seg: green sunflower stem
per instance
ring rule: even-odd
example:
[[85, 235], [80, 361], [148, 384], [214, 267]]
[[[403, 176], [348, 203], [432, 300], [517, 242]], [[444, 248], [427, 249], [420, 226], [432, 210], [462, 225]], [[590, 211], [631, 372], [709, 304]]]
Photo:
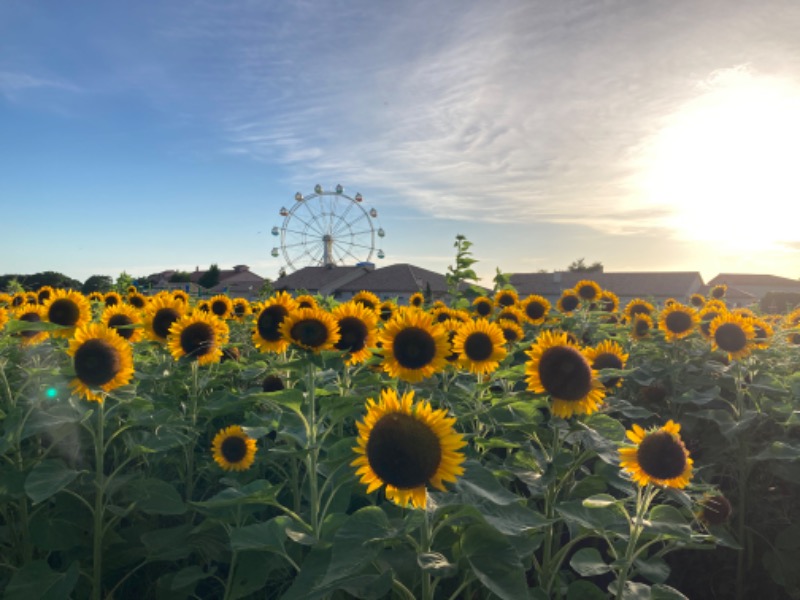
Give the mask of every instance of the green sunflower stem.
[[199, 390], [199, 365], [196, 360], [191, 362], [192, 377], [189, 398], [189, 406], [191, 426], [190, 440], [186, 450], [186, 480], [185, 484], [186, 502], [191, 502], [193, 494], [194, 482], [194, 458], [198, 416], [197, 414]]
[[92, 600], [100, 600], [102, 596], [102, 587], [103, 529], [105, 495], [104, 462], [105, 440], [104, 432], [105, 424], [105, 412], [104, 408], [106, 399], [104, 395], [98, 403], [96, 424], [95, 443], [95, 500], [93, 514], [93, 560], [92, 583]]
[[[420, 552], [427, 553], [431, 551], [432, 541], [432, 530], [431, 515], [427, 507], [423, 510], [424, 520], [420, 532]], [[427, 570], [422, 572], [422, 587], [421, 600], [433, 600], [434, 596], [434, 590], [430, 574]]]
[[319, 451], [317, 441], [318, 432], [316, 398], [315, 392], [316, 384], [316, 368], [313, 362], [309, 360], [307, 367], [306, 380], [307, 406], [307, 422], [306, 426], [307, 440], [306, 468], [308, 477], [310, 521], [314, 536], [319, 538], [320, 530], [320, 504], [319, 485], [317, 471], [319, 456]]
[[639, 539], [644, 529], [644, 524], [645, 516], [653, 500], [658, 492], [658, 488], [649, 482], [645, 487], [638, 486], [637, 491], [636, 508], [634, 517], [630, 522], [630, 534], [628, 544], [622, 562], [622, 567], [617, 582], [616, 598], [622, 599], [630, 571], [637, 553], [637, 548]]

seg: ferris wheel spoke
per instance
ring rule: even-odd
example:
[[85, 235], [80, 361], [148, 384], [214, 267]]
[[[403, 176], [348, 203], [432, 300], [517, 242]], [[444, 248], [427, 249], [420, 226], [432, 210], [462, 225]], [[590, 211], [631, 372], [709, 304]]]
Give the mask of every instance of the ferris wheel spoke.
[[300, 215], [294, 214], [295, 218], [301, 223], [306, 226], [307, 229], [310, 229], [316, 232], [321, 236], [325, 234], [325, 231], [319, 227], [316, 216], [312, 214], [312, 218], [309, 220], [303, 219]]

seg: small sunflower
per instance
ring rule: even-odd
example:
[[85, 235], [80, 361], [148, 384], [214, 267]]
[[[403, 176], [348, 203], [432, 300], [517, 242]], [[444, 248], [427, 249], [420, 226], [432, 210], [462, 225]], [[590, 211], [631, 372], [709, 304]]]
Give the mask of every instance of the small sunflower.
[[223, 353], [223, 346], [228, 343], [229, 331], [227, 323], [212, 313], [205, 313], [198, 310], [192, 313], [184, 315], [170, 325], [167, 341], [168, 347], [174, 359], [178, 360], [185, 357], [191, 360], [197, 360], [199, 365], [204, 365], [219, 362]]
[[172, 290], [171, 294], [173, 298], [177, 299], [183, 303], [188, 306], [190, 302], [189, 294], [185, 291], [180, 289]]
[[601, 310], [605, 312], [614, 313], [619, 309], [619, 299], [616, 294], [608, 290], [602, 290], [598, 303]]
[[706, 304], [706, 299], [703, 295], [698, 293], [695, 293], [690, 296], [690, 304], [696, 308], [701, 308]]
[[521, 325], [527, 320], [524, 314], [516, 305], [507, 307], [501, 308], [495, 316], [495, 319], [500, 320], [510, 320], [520, 325]]
[[710, 334], [712, 342], [712, 350], [720, 350], [727, 352], [729, 361], [746, 357], [752, 350], [756, 334], [753, 325], [753, 319], [745, 317], [732, 313], [725, 313], [715, 318], [710, 325]]
[[101, 389], [106, 392], [128, 384], [134, 375], [132, 347], [126, 340], [117, 334], [115, 330], [99, 323], [92, 323], [77, 329], [66, 353], [73, 358], [73, 365], [76, 375], [70, 385], [78, 395], [92, 401], [102, 402], [103, 397], [94, 390]]
[[445, 306], [437, 306], [439, 307], [434, 307], [430, 310], [430, 314], [432, 315], [434, 322], [443, 323], [448, 320], [453, 318], [453, 311], [449, 308]]
[[137, 293], [137, 287], [134, 285], [129, 285], [126, 289], [126, 294], [131, 295], [129, 294]]
[[531, 294], [520, 303], [520, 310], [524, 316], [525, 320], [532, 325], [539, 325], [545, 321], [551, 308], [550, 302], [545, 298], [539, 295]]
[[516, 291], [512, 289], [503, 289], [495, 293], [494, 300], [495, 307], [503, 308], [513, 306], [515, 306], [519, 301], [518, 295]]
[[219, 294], [210, 298], [208, 301], [210, 313], [223, 320], [230, 318], [233, 314], [233, 302], [226, 294]]
[[114, 291], [111, 291], [104, 294], [103, 298], [103, 302], [106, 307], [116, 306], [122, 304], [122, 298], [120, 294]]
[[211, 312], [210, 304], [208, 300], [201, 300], [194, 305], [194, 310], [209, 313]]
[[732, 506], [729, 500], [720, 492], [714, 493], [706, 493], [698, 502], [699, 509], [696, 513], [698, 520], [709, 526], [722, 525], [728, 522], [733, 512]]
[[768, 347], [774, 333], [773, 327], [765, 320], [761, 318], [757, 318], [753, 320], [753, 325], [755, 336], [753, 343], [754, 348], [764, 349]]
[[636, 423], [626, 433], [627, 437], [636, 445], [632, 447], [624, 447], [620, 449], [620, 466], [631, 475], [632, 480], [641, 486], [651, 483], [659, 486], [680, 489], [685, 488], [691, 480], [693, 462], [680, 436], [680, 425], [670, 420], [662, 427], [646, 431]]
[[90, 322], [92, 315], [90, 302], [83, 294], [70, 290], [59, 289], [54, 292], [44, 306], [47, 320], [52, 323], [64, 326], [65, 329], [53, 330], [52, 335], [58, 337], [70, 337], [76, 329], [82, 327]]
[[232, 300], [233, 307], [232, 316], [239, 321], [242, 321], [253, 312], [250, 302], [244, 298], [236, 298]]
[[[14, 318], [20, 321], [35, 323], [46, 321], [46, 309], [42, 306], [22, 306], [13, 311]], [[23, 329], [16, 334], [21, 338], [21, 342], [23, 346], [30, 346], [38, 344], [49, 338], [49, 331], [31, 329], [27, 331]]]
[[298, 308], [318, 308], [319, 306], [317, 299], [313, 296], [309, 294], [301, 294], [303, 295], [298, 295], [295, 299]]
[[285, 292], [279, 292], [264, 303], [259, 311], [255, 320], [252, 338], [254, 345], [262, 352], [269, 352], [280, 353], [285, 352], [289, 345], [289, 340], [281, 336], [280, 325], [289, 313], [297, 309], [298, 305], [293, 297]]
[[348, 352], [346, 364], [351, 365], [359, 364], [367, 360], [371, 355], [371, 349], [376, 346], [377, 339], [376, 334], [378, 317], [376, 313], [361, 303], [352, 301], [338, 306], [332, 311], [332, 315], [338, 326], [341, 337], [334, 347], [340, 350]]
[[575, 311], [580, 305], [580, 297], [571, 289], [563, 291], [556, 305], [558, 310], [562, 313], [568, 315]]
[[130, 305], [138, 309], [145, 309], [149, 301], [148, 297], [147, 297], [140, 293], [136, 292], [132, 293], [129, 293], [125, 301]]
[[427, 484], [445, 492], [444, 482], [455, 482], [463, 472], [464, 454], [458, 450], [467, 444], [453, 426], [457, 420], [441, 409], [433, 409], [426, 400], [412, 405], [414, 392], [410, 390], [399, 399], [394, 389], [381, 390], [379, 403], [372, 398], [367, 399], [367, 414], [362, 421], [357, 422], [358, 433], [357, 446], [352, 449], [359, 455], [350, 465], [358, 467], [356, 474], [369, 493], [386, 485], [386, 497], [398, 505], [425, 509], [427, 505]]
[[575, 285], [573, 289], [579, 298], [582, 300], [590, 303], [599, 300], [602, 293], [602, 288], [595, 281], [589, 280], [581, 280]]
[[796, 327], [800, 325], [800, 308], [797, 308], [788, 313], [783, 319], [783, 324], [784, 328], [790, 329]]
[[484, 319], [478, 319], [462, 325], [457, 331], [452, 343], [452, 351], [459, 356], [459, 363], [472, 373], [483, 375], [491, 373], [497, 369], [500, 363], [507, 355], [503, 330], [496, 324]]
[[631, 337], [636, 340], [642, 340], [648, 337], [654, 325], [651, 317], [649, 314], [639, 313], [632, 317], [631, 318]]
[[262, 384], [262, 391], [267, 393], [272, 392], [280, 391], [286, 388], [282, 378], [276, 374], [269, 374], [263, 379]]
[[704, 306], [698, 313], [699, 323], [699, 330], [704, 338], [710, 341], [711, 339], [710, 325], [713, 320], [725, 312], [725, 310], [721, 310], [715, 307]]
[[90, 302], [98, 302], [102, 303], [104, 300], [104, 295], [97, 291], [95, 291], [90, 293], [87, 297]]
[[484, 296], [479, 296], [473, 300], [472, 304], [472, 308], [475, 313], [481, 317], [485, 318], [490, 316], [494, 309], [494, 304], [491, 299]]
[[598, 379], [585, 354], [569, 340], [568, 334], [564, 332], [546, 331], [540, 334], [536, 342], [526, 353], [530, 359], [525, 368], [528, 389], [536, 393], [547, 393], [551, 396], [553, 414], [563, 418], [568, 418], [575, 414], [591, 414], [597, 411], [602, 403], [605, 392], [604, 386]]
[[288, 314], [279, 327], [282, 337], [299, 347], [316, 352], [333, 349], [340, 340], [341, 336], [337, 322], [331, 314], [320, 308], [301, 308]]
[[408, 308], [398, 312], [379, 334], [378, 341], [382, 348], [384, 359], [381, 367], [392, 377], [397, 377], [411, 383], [416, 383], [431, 376], [445, 367], [447, 357], [450, 353], [450, 346], [447, 332], [441, 324], [434, 323], [431, 315], [418, 309]]
[[724, 297], [727, 291], [727, 285], [723, 284], [718, 284], [711, 288], [709, 295], [713, 298], [720, 299]]
[[366, 290], [361, 290], [352, 297], [351, 301], [360, 304], [366, 308], [375, 312], [377, 312], [381, 302], [380, 298], [375, 294]]
[[661, 311], [659, 319], [659, 326], [665, 333], [665, 337], [667, 341], [673, 341], [687, 337], [694, 331], [697, 326], [699, 320], [696, 312], [691, 307], [676, 303]]
[[382, 302], [379, 306], [378, 311], [378, 315], [382, 323], [383, 322], [388, 322], [392, 317], [397, 309], [397, 305], [391, 300], [387, 300]]
[[634, 316], [641, 314], [652, 315], [655, 309], [655, 307], [649, 302], [640, 298], [636, 298], [627, 303], [624, 312], [629, 319], [633, 320]]
[[49, 299], [55, 291], [54, 288], [48, 285], [44, 285], [38, 289], [36, 293], [38, 302], [39, 304], [44, 305]]
[[413, 307], [420, 308], [424, 305], [425, 300], [424, 296], [421, 292], [417, 292], [412, 294], [409, 298], [409, 306]]
[[147, 306], [145, 314], [145, 334], [150, 340], [161, 342], [166, 342], [171, 325], [185, 314], [188, 305], [181, 300], [168, 293], [162, 293], [155, 296]]
[[[593, 370], [598, 371], [605, 369], [615, 369], [619, 370], [623, 369], [628, 358], [628, 355], [618, 343], [610, 340], [605, 340], [593, 348], [587, 349], [585, 353]], [[605, 387], [609, 389], [620, 386], [622, 382], [622, 377], [611, 377], [602, 381]]]
[[212, 449], [214, 461], [223, 469], [227, 471], [245, 471], [253, 465], [257, 448], [256, 440], [248, 436], [240, 426], [235, 425], [222, 429], [217, 433], [212, 442]]
[[508, 320], [498, 320], [496, 323], [503, 333], [506, 343], [512, 344], [521, 341], [524, 337], [524, 331], [518, 324]]
[[140, 341], [144, 335], [142, 313], [131, 305], [123, 304], [107, 307], [103, 312], [99, 321], [108, 327], [114, 329], [117, 334], [132, 343]]

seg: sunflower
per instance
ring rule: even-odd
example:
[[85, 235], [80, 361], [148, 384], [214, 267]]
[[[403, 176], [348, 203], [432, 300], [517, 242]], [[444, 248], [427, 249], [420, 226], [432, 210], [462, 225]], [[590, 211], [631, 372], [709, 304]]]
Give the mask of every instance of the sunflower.
[[593, 302], [599, 299], [602, 293], [602, 289], [595, 281], [589, 280], [581, 280], [575, 285], [573, 289], [576, 294], [582, 301]]
[[[628, 358], [628, 354], [624, 352], [622, 347], [617, 342], [606, 340], [595, 347], [586, 350], [585, 353], [593, 370], [598, 371], [605, 369], [623, 369]], [[604, 385], [607, 389], [620, 386], [622, 382], [622, 377], [611, 377], [602, 381]]]
[[351, 365], [359, 364], [367, 360], [371, 355], [371, 348], [375, 347], [377, 340], [376, 334], [378, 317], [376, 313], [361, 303], [353, 301], [338, 305], [331, 313], [339, 328], [341, 339], [333, 346], [337, 349], [348, 352], [346, 364]]
[[585, 354], [569, 340], [568, 334], [564, 332], [546, 331], [540, 334], [536, 342], [526, 353], [530, 359], [525, 368], [528, 389], [536, 393], [548, 393], [552, 401], [552, 414], [566, 419], [574, 414], [590, 414], [596, 412], [601, 404], [605, 393], [604, 385], [598, 380]]
[[424, 296], [421, 292], [417, 292], [412, 294], [409, 298], [409, 306], [413, 307], [420, 308], [424, 305], [425, 300]]
[[569, 315], [579, 307], [580, 303], [580, 297], [571, 289], [563, 291], [556, 305], [558, 310], [563, 313]]
[[412, 383], [416, 383], [443, 369], [446, 364], [446, 357], [451, 353], [447, 332], [441, 324], [434, 323], [431, 314], [417, 309], [407, 308], [398, 312], [379, 334], [378, 340], [381, 345], [384, 357], [382, 367], [392, 377], [396, 377]]
[[699, 323], [699, 330], [702, 336], [708, 340], [711, 341], [710, 325], [713, 320], [725, 312], [725, 310], [721, 310], [715, 307], [704, 306], [698, 313]]
[[696, 308], [700, 308], [704, 306], [706, 302], [706, 298], [701, 294], [695, 293], [690, 296], [690, 304]]
[[0, 329], [2, 329], [8, 321], [9, 319], [9, 315], [8, 310], [4, 307], [0, 307]]
[[512, 344], [521, 341], [524, 337], [524, 331], [518, 324], [508, 320], [500, 320], [495, 322], [503, 333], [506, 343]]
[[[18, 320], [32, 323], [36, 323], [46, 321], [46, 312], [44, 306], [23, 306], [13, 310], [13, 317]], [[23, 346], [31, 346], [41, 343], [49, 337], [49, 331], [41, 330], [29, 329], [31, 330], [22, 330], [17, 333], [21, 340]]]
[[615, 293], [608, 290], [603, 290], [598, 301], [599, 307], [603, 312], [614, 313], [619, 309], [619, 298]]
[[733, 360], [743, 358], [750, 354], [756, 335], [752, 318], [743, 317], [733, 313], [725, 313], [715, 318], [710, 325], [710, 333], [712, 344], [712, 350], [721, 350], [728, 353], [728, 359]]
[[298, 295], [295, 299], [298, 308], [318, 308], [319, 305], [317, 300], [314, 296], [307, 294]]
[[425, 509], [427, 505], [427, 484], [445, 492], [444, 482], [455, 482], [463, 472], [464, 454], [458, 450], [467, 444], [453, 426], [457, 420], [441, 409], [433, 409], [427, 400], [413, 404], [414, 391], [409, 391], [398, 399], [396, 390], [386, 389], [381, 391], [379, 403], [372, 398], [367, 399], [367, 413], [363, 420], [356, 423], [359, 433], [354, 451], [359, 455], [350, 465], [358, 467], [356, 474], [369, 493], [385, 485], [387, 498], [399, 505]]
[[17, 308], [26, 304], [27, 302], [27, 297], [25, 292], [17, 292], [11, 296], [10, 305], [13, 308]]
[[129, 294], [137, 293], [137, 287], [134, 285], [128, 285], [126, 289], [126, 294], [131, 295]]
[[506, 357], [507, 352], [504, 346], [505, 340], [503, 330], [496, 324], [482, 318], [464, 324], [458, 329], [452, 343], [452, 351], [459, 356], [459, 363], [472, 373], [483, 375], [491, 373], [497, 369], [500, 362]]
[[341, 336], [337, 322], [331, 314], [320, 308], [302, 308], [288, 314], [279, 327], [281, 335], [292, 343], [305, 349], [315, 352], [332, 349], [340, 341]]
[[438, 323], [442, 323], [448, 320], [453, 318], [451, 309], [445, 306], [441, 306], [437, 307], [433, 307], [430, 311], [434, 321]]
[[105, 293], [103, 297], [103, 301], [106, 307], [115, 306], [122, 304], [122, 298], [120, 294], [114, 291], [110, 291]]
[[472, 304], [472, 308], [475, 313], [481, 317], [488, 317], [492, 314], [494, 307], [493, 301], [484, 296], [479, 296], [473, 300]]
[[12, 306], [12, 296], [6, 293], [2, 292], [0, 292], [0, 306], [3, 307], [7, 307], [11, 308]]
[[382, 322], [386, 322], [390, 320], [394, 314], [397, 309], [397, 305], [391, 300], [386, 300], [380, 304], [377, 312], [379, 317]]
[[788, 329], [796, 327], [800, 324], [800, 308], [797, 308], [787, 314], [783, 319], [783, 326]]
[[186, 303], [179, 299], [168, 293], [161, 293], [154, 297], [148, 305], [146, 309], [145, 318], [145, 333], [148, 338], [154, 341], [162, 342], [166, 342], [171, 325], [185, 314], [187, 307]]
[[64, 326], [66, 328], [52, 331], [52, 335], [59, 337], [70, 337], [75, 330], [89, 323], [92, 316], [90, 303], [84, 295], [76, 291], [59, 289], [55, 291], [44, 306], [46, 314], [46, 318], [49, 322]]
[[140, 293], [135, 292], [133, 293], [129, 293], [125, 301], [130, 305], [138, 309], [145, 309], [149, 301], [147, 297]]
[[672, 297], [668, 297], [670, 298], [665, 299], [663, 305], [665, 307], [669, 307], [676, 303], [678, 301], [674, 298]]
[[282, 378], [278, 375], [274, 374], [269, 374], [262, 380], [262, 391], [267, 393], [272, 392], [279, 391], [285, 389], [285, 385]]
[[219, 362], [223, 353], [223, 346], [228, 343], [229, 331], [227, 323], [212, 313], [205, 313], [198, 310], [192, 313], [184, 315], [170, 325], [167, 340], [168, 347], [175, 361], [185, 357], [191, 360], [197, 360], [199, 365], [204, 365]]
[[754, 348], [764, 349], [768, 347], [771, 339], [774, 334], [773, 327], [765, 320], [761, 318], [755, 318], [753, 321], [753, 326], [755, 334], [755, 338], [752, 342]]
[[247, 299], [239, 297], [232, 300], [233, 309], [231, 316], [238, 320], [238, 321], [242, 321], [249, 315], [253, 313], [250, 303]]
[[38, 303], [42, 305], [46, 303], [55, 291], [54, 288], [48, 285], [44, 285], [39, 288], [36, 293]]
[[280, 353], [285, 352], [289, 345], [289, 341], [281, 336], [280, 325], [289, 313], [299, 308], [296, 301], [290, 294], [282, 291], [276, 294], [264, 303], [256, 316], [252, 337], [253, 344], [262, 352], [271, 352]]
[[373, 311], [377, 311], [381, 301], [377, 295], [367, 290], [362, 290], [355, 294], [351, 299], [351, 301], [362, 305], [366, 308]]
[[661, 486], [679, 489], [685, 488], [691, 480], [693, 462], [680, 436], [680, 425], [670, 420], [660, 428], [647, 431], [635, 424], [625, 434], [634, 443], [635, 447], [624, 447], [620, 449], [620, 466], [631, 475], [632, 479], [642, 487], [650, 483]]
[[99, 388], [106, 392], [128, 384], [134, 375], [132, 347], [126, 340], [117, 334], [115, 330], [99, 323], [91, 323], [77, 329], [66, 353], [73, 358], [73, 365], [76, 375], [70, 385], [77, 394], [89, 400], [102, 402], [103, 396], [94, 391]]
[[673, 341], [687, 337], [694, 331], [697, 326], [699, 320], [696, 312], [691, 307], [676, 303], [660, 312], [659, 326], [665, 333], [666, 341]]
[[439, 324], [446, 330], [448, 342], [451, 351], [446, 357], [447, 362], [452, 364], [458, 362], [459, 355], [453, 349], [453, 341], [455, 338], [457, 331], [463, 326], [463, 322], [453, 319], [449, 319]]
[[731, 503], [721, 492], [714, 493], [706, 493], [698, 502], [699, 509], [696, 513], [698, 520], [708, 526], [722, 525], [728, 522], [732, 514], [733, 510]]
[[194, 310], [209, 313], [211, 312], [210, 304], [208, 300], [201, 300], [194, 305]]
[[100, 322], [115, 330], [116, 333], [131, 343], [140, 341], [144, 335], [142, 313], [131, 305], [122, 304], [118, 304], [120, 305], [107, 307], [103, 312], [100, 318]]
[[642, 340], [648, 337], [653, 327], [653, 321], [650, 315], [642, 313], [639, 313], [631, 318], [631, 337], [636, 340]]
[[629, 301], [624, 310], [625, 314], [629, 319], [633, 320], [634, 316], [640, 314], [652, 315], [655, 309], [652, 303], [640, 298], [636, 298]]
[[224, 320], [230, 318], [233, 313], [233, 302], [226, 294], [219, 294], [210, 298], [208, 301], [210, 312], [217, 317]]
[[182, 302], [188, 306], [190, 302], [189, 294], [185, 291], [180, 289], [174, 289], [171, 293], [172, 297]]
[[495, 306], [502, 308], [516, 305], [519, 300], [517, 292], [512, 289], [503, 289], [495, 293], [494, 300]]
[[545, 298], [539, 295], [531, 294], [520, 303], [520, 309], [526, 321], [531, 324], [536, 325], [540, 324], [544, 322], [551, 308], [550, 302]]
[[501, 308], [495, 316], [495, 320], [510, 320], [521, 325], [527, 320], [524, 314], [516, 305], [507, 307]]
[[245, 471], [253, 465], [257, 448], [256, 440], [248, 436], [240, 426], [236, 425], [219, 430], [212, 442], [212, 449], [214, 461], [223, 469], [227, 471]]
[[727, 285], [723, 284], [718, 284], [711, 288], [709, 295], [713, 298], [720, 299], [724, 297], [726, 293], [727, 289]]
[[94, 291], [94, 292], [89, 293], [88, 297], [87, 297], [90, 302], [103, 302], [104, 300], [104, 295], [98, 291]]

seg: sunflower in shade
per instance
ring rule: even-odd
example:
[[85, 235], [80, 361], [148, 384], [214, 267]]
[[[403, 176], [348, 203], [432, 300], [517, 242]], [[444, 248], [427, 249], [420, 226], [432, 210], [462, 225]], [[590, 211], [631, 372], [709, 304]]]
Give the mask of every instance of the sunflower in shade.
[[138, 309], [145, 309], [149, 301], [149, 298], [138, 292], [128, 293], [126, 300], [128, 304]]
[[580, 298], [573, 289], [569, 289], [563, 291], [556, 305], [558, 310], [567, 316], [580, 307]]
[[103, 302], [106, 307], [116, 306], [122, 304], [122, 299], [121, 295], [117, 292], [113, 291], [109, 291], [104, 294], [103, 298]]
[[744, 317], [734, 313], [725, 313], [712, 320], [710, 326], [710, 335], [713, 350], [721, 350], [728, 353], [728, 360], [736, 360], [748, 356], [752, 351], [756, 334], [754, 327], [754, 320], [748, 317]]
[[511, 344], [521, 341], [524, 337], [524, 332], [521, 326], [511, 320], [502, 320], [502, 319], [496, 322], [496, 323], [503, 333], [506, 343]]
[[655, 308], [652, 303], [640, 298], [636, 298], [629, 301], [624, 310], [625, 315], [632, 321], [635, 316], [640, 314], [653, 315]]
[[425, 302], [424, 296], [421, 292], [417, 292], [412, 294], [409, 298], [409, 306], [418, 308], [422, 308]]
[[67, 354], [72, 357], [76, 376], [70, 384], [76, 394], [92, 401], [103, 402], [103, 396], [97, 390], [108, 392], [128, 384], [134, 375], [132, 346], [113, 329], [99, 323], [91, 323], [77, 329], [69, 344]]
[[630, 333], [631, 337], [636, 340], [642, 340], [647, 338], [652, 330], [654, 325], [653, 320], [649, 314], [639, 313], [631, 318]]
[[575, 285], [573, 289], [578, 297], [583, 301], [590, 303], [596, 302], [600, 298], [602, 291], [601, 287], [594, 281], [590, 280], [581, 280]]
[[359, 364], [367, 360], [371, 355], [371, 349], [375, 347], [377, 340], [376, 334], [378, 319], [376, 312], [362, 304], [352, 301], [337, 306], [332, 312], [332, 316], [338, 325], [340, 337], [333, 347], [348, 352], [346, 364], [351, 365]]
[[252, 314], [252, 308], [250, 302], [244, 298], [236, 298], [232, 300], [232, 317], [239, 321], [243, 321], [248, 315]]
[[695, 293], [690, 296], [690, 304], [696, 308], [701, 308], [706, 304], [706, 299], [703, 295], [698, 293]]
[[463, 472], [464, 454], [458, 450], [467, 444], [453, 426], [457, 420], [441, 409], [433, 409], [426, 400], [413, 404], [414, 391], [406, 392], [400, 399], [393, 389], [383, 389], [378, 402], [371, 398], [367, 400], [367, 414], [362, 421], [357, 422], [358, 433], [357, 446], [352, 449], [359, 455], [350, 465], [357, 467], [356, 474], [369, 493], [385, 485], [387, 498], [399, 505], [425, 509], [427, 505], [427, 485], [445, 492], [444, 482], [455, 482]]
[[397, 309], [397, 305], [393, 301], [389, 300], [385, 300], [379, 305], [377, 313], [381, 322], [386, 322], [390, 320], [394, 313]]
[[172, 297], [184, 303], [184, 305], [188, 306], [190, 302], [189, 294], [185, 291], [180, 289], [175, 289], [171, 291]]
[[116, 333], [131, 343], [140, 341], [144, 337], [143, 320], [141, 312], [132, 306], [125, 304], [119, 304], [119, 305], [107, 307], [101, 315], [100, 322], [115, 330]]
[[608, 290], [603, 290], [598, 301], [598, 306], [603, 312], [614, 313], [619, 309], [619, 299], [616, 294]]
[[720, 309], [714, 306], [704, 306], [698, 313], [698, 327], [701, 334], [704, 338], [710, 341], [711, 339], [710, 325], [713, 320], [726, 312], [724, 309]]
[[49, 322], [63, 326], [65, 328], [52, 331], [52, 335], [58, 337], [70, 337], [76, 329], [88, 324], [92, 318], [91, 304], [84, 295], [76, 291], [59, 289], [52, 294], [44, 306], [46, 318]]
[[497, 308], [502, 308], [514, 306], [519, 302], [518, 293], [512, 289], [503, 289], [496, 292], [494, 296], [494, 303]]
[[248, 436], [241, 426], [235, 425], [219, 430], [212, 442], [212, 450], [214, 461], [223, 469], [227, 471], [245, 471], [253, 465], [257, 448], [256, 440]]
[[55, 291], [55, 289], [48, 285], [44, 285], [39, 288], [36, 293], [38, 303], [42, 305], [46, 303]]
[[187, 307], [186, 303], [179, 299], [168, 293], [161, 293], [154, 297], [148, 305], [145, 314], [145, 334], [149, 340], [161, 342], [166, 342], [172, 324], [185, 314]]
[[252, 336], [253, 344], [262, 352], [271, 352], [280, 353], [285, 352], [289, 345], [289, 340], [283, 337], [279, 327], [287, 315], [299, 307], [293, 297], [285, 292], [279, 292], [264, 303], [258, 312], [255, 321]]
[[774, 334], [773, 327], [765, 320], [761, 318], [755, 318], [752, 323], [755, 334], [755, 337], [752, 341], [754, 348], [763, 349], [768, 347]]
[[340, 332], [337, 322], [331, 314], [320, 308], [301, 308], [291, 312], [284, 318], [279, 327], [281, 335], [291, 343], [316, 353], [325, 350], [333, 349], [340, 339]]
[[696, 329], [699, 321], [696, 311], [690, 307], [675, 302], [673, 305], [661, 311], [659, 318], [659, 326], [664, 332], [667, 341], [673, 341], [687, 337]]
[[[593, 370], [598, 371], [605, 369], [614, 369], [619, 370], [624, 369], [628, 356], [618, 342], [609, 340], [605, 340], [593, 348], [589, 348], [584, 352]], [[620, 386], [622, 382], [622, 378], [618, 376], [601, 379], [604, 385], [608, 389]]]
[[361, 290], [352, 297], [351, 301], [361, 305], [370, 310], [377, 311], [381, 301], [377, 295], [367, 290]]
[[223, 320], [227, 319], [233, 316], [233, 302], [226, 294], [219, 294], [212, 297], [208, 300], [209, 310], [210, 313]]
[[656, 429], [646, 430], [635, 424], [625, 433], [634, 446], [620, 448], [620, 466], [631, 475], [632, 480], [642, 487], [651, 483], [659, 486], [680, 489], [685, 488], [691, 480], [693, 462], [680, 436], [680, 425], [670, 420], [663, 426]]
[[552, 403], [551, 409], [554, 415], [564, 418], [577, 414], [592, 414], [598, 410], [603, 401], [605, 390], [586, 356], [570, 339], [566, 332], [546, 331], [541, 333], [534, 344], [526, 353], [530, 359], [526, 364], [525, 370], [528, 389], [536, 393], [546, 393], [550, 395]]
[[227, 323], [212, 313], [205, 313], [198, 310], [190, 314], [184, 315], [170, 325], [167, 343], [168, 347], [174, 359], [178, 360], [185, 357], [190, 360], [196, 360], [201, 365], [219, 362], [223, 354], [223, 348], [229, 338], [229, 329]]
[[494, 309], [494, 304], [491, 299], [490, 299], [485, 296], [479, 296], [472, 301], [472, 309], [478, 316], [486, 318], [490, 316]]
[[[12, 311], [13, 317], [18, 320], [30, 323], [37, 323], [46, 321], [46, 312], [44, 306], [22, 306]], [[40, 343], [49, 338], [49, 332], [44, 330], [30, 329], [22, 329], [13, 335], [21, 337], [22, 346], [32, 346]]]
[[298, 308], [318, 308], [319, 304], [317, 300], [313, 295], [307, 294], [301, 294], [296, 297], [295, 300]]
[[379, 334], [378, 341], [381, 346], [384, 359], [381, 367], [392, 377], [397, 377], [407, 382], [415, 383], [431, 376], [446, 366], [446, 358], [450, 353], [450, 346], [447, 332], [441, 324], [435, 323], [429, 313], [413, 308], [407, 308], [399, 312], [387, 323]]
[[486, 375], [491, 373], [497, 369], [500, 363], [507, 355], [503, 330], [497, 324], [484, 319], [478, 319], [461, 325], [457, 330], [452, 343], [452, 352], [457, 354], [460, 365], [475, 374]]
[[726, 294], [728, 288], [726, 284], [719, 284], [712, 287], [709, 294], [711, 298], [719, 299], [723, 298]]
[[510, 320], [520, 325], [522, 325], [526, 320], [524, 313], [516, 306], [511, 306], [502, 308], [496, 313], [495, 318], [497, 320]]
[[545, 298], [539, 295], [532, 294], [520, 302], [520, 310], [524, 316], [525, 320], [532, 325], [538, 325], [544, 322], [551, 308], [550, 302]]

